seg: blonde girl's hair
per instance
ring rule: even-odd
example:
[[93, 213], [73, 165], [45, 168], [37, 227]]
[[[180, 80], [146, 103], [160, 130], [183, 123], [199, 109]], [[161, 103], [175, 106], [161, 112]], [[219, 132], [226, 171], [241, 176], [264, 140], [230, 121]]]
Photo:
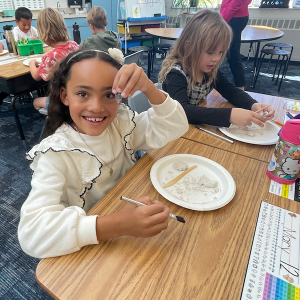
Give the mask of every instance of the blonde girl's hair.
[[88, 24], [100, 29], [104, 29], [108, 24], [106, 11], [103, 8], [99, 7], [93, 7], [88, 13], [86, 18]]
[[40, 40], [45, 43], [50, 44], [61, 42], [66, 42], [70, 40], [70, 36], [65, 22], [62, 16], [58, 11], [51, 8], [46, 8], [41, 11], [38, 16], [37, 21], [37, 27], [38, 35]]
[[181, 35], [177, 41], [175, 46], [163, 62], [161, 70], [159, 74], [159, 82], [163, 82], [166, 78], [167, 75], [175, 64], [179, 64], [189, 73], [188, 82], [188, 89], [190, 89], [196, 84], [199, 71], [199, 62], [204, 52], [212, 52], [220, 46], [223, 48], [223, 53], [220, 62], [215, 66], [211, 72], [207, 73], [210, 79], [216, 80], [217, 73], [219, 65], [221, 64], [231, 43], [231, 29], [219, 13], [209, 10], [202, 10], [197, 13], [194, 16], [182, 31]]

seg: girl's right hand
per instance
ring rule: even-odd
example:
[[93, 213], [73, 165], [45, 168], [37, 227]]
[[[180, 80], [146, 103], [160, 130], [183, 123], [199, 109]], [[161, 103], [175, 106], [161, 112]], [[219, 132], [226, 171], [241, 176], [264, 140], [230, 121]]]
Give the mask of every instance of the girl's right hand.
[[229, 122], [234, 125], [241, 126], [251, 126], [253, 122], [254, 123], [261, 127], [264, 127], [264, 123], [268, 120], [267, 119], [258, 113], [254, 112], [254, 111], [238, 108], [232, 108], [232, 109]]
[[136, 206], [132, 204], [128, 203], [117, 213], [119, 220], [121, 235], [128, 235], [138, 237], [150, 237], [158, 234], [163, 230], [167, 229], [168, 225], [168, 220], [170, 211], [168, 207], [164, 206], [161, 202], [157, 201], [152, 202], [149, 196], [145, 196], [137, 199], [136, 200], [148, 205], [144, 206]]

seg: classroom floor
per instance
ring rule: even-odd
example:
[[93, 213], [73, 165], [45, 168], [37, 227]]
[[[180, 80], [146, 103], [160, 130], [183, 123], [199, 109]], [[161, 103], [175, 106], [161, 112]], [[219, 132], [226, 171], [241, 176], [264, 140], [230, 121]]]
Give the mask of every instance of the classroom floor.
[[[39, 260], [26, 255], [21, 249], [17, 237], [17, 229], [19, 221], [19, 214], [21, 205], [26, 199], [30, 189], [31, 172], [29, 168], [29, 162], [25, 160], [25, 152], [21, 145], [19, 136], [11, 110], [5, 113], [0, 113], [0, 179], [1, 183], [0, 210], [0, 253], [1, 257], [0, 262], [0, 300], [5, 300], [26, 299], [30, 300], [41, 299], [45, 300], [52, 299], [35, 281], [35, 270]], [[260, 75], [256, 86], [254, 90], [250, 89], [252, 63], [251, 62], [245, 71], [247, 81], [246, 90], [283, 97], [291, 98], [300, 100], [300, 91], [299, 87], [300, 77], [300, 65], [290, 64], [287, 76], [282, 85], [281, 91], [278, 93], [277, 88], [271, 80], [271, 78], [265, 74]], [[31, 103], [18, 106], [20, 118], [29, 148], [37, 143], [43, 125], [43, 121], [38, 112], [35, 111]], [[151, 75], [151, 80], [156, 83], [162, 60], [158, 58], [155, 60], [154, 71]], [[221, 68], [230, 79], [232, 78], [230, 70], [228, 66], [225, 62]], [[147, 58], [145, 54], [142, 65], [145, 71], [147, 71]]]

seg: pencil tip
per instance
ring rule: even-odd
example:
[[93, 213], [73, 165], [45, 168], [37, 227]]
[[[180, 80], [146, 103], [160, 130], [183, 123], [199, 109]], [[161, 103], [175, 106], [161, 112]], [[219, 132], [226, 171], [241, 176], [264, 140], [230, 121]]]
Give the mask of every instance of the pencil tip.
[[185, 223], [185, 219], [183, 217], [177, 216], [176, 217], [176, 218], [179, 222], [184, 223]]

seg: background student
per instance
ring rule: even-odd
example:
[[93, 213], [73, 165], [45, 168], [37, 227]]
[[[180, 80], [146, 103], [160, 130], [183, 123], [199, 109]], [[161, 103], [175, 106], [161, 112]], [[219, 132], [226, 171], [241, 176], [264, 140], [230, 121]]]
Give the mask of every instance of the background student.
[[104, 9], [100, 7], [93, 7], [87, 15], [87, 21], [92, 31], [93, 35], [80, 43], [79, 48], [82, 49], [96, 49], [106, 51], [110, 48], [117, 48], [121, 50], [121, 44], [118, 33], [111, 31], [106, 31], [106, 27], [108, 23], [106, 13]]
[[[58, 11], [51, 8], [46, 8], [39, 13], [37, 20], [37, 27], [39, 34], [39, 39], [44, 43], [55, 49], [43, 55], [41, 64], [39, 66], [36, 60], [34, 59], [29, 62], [30, 71], [33, 78], [38, 81], [42, 79], [47, 82], [58, 67], [61, 60], [67, 56], [71, 52], [78, 50], [78, 46], [76, 42], [70, 40], [68, 29], [62, 16]], [[49, 104], [49, 97], [39, 97], [34, 100], [33, 105], [38, 110], [41, 108], [47, 108]]]
[[28, 9], [24, 7], [19, 7], [15, 12], [15, 21], [17, 25], [12, 31], [15, 41], [16, 41], [29, 38], [33, 40], [34, 40], [39, 37], [38, 36], [37, 30], [32, 26], [31, 27], [32, 16], [32, 12]]
[[[147, 77], [143, 69], [134, 64], [120, 66], [124, 59], [122, 52], [118, 49], [109, 49], [109, 53], [97, 50], [85, 50], [72, 53], [63, 61], [51, 80], [51, 100], [48, 111], [47, 131], [51, 134], [29, 152], [27, 158], [32, 161], [31, 167], [34, 171], [31, 184], [32, 190], [22, 207], [18, 235], [21, 247], [27, 254], [42, 258], [64, 255], [77, 251], [85, 245], [96, 244], [101, 240], [127, 235], [138, 237], [148, 237], [156, 235], [167, 228], [168, 224], [169, 209], [158, 201], [152, 202], [149, 197], [142, 197], [138, 200], [148, 205], [137, 207], [131, 204], [126, 204], [118, 211], [109, 215], [93, 215], [87, 216], [86, 212], [106, 194], [135, 163], [134, 152], [140, 149], [150, 149], [162, 147], [169, 142], [178, 138], [188, 130], [188, 124], [185, 113], [180, 104], [158, 89]], [[116, 99], [116, 93], [120, 93], [123, 98], [130, 97], [138, 90], [143, 92], [153, 107], [138, 115]]]
[[248, 22], [249, 16], [249, 11], [248, 6], [251, 2], [251, 0], [223, 0], [221, 5], [220, 12], [224, 19], [230, 26], [232, 30], [232, 41], [229, 50], [227, 54], [227, 59], [232, 73], [234, 78], [235, 85], [244, 91], [245, 81], [245, 77], [244, 68], [241, 61], [240, 55], [241, 39], [241, 35]]
[[[219, 13], [209, 10], [200, 10], [191, 20], [184, 29], [174, 48], [163, 62], [162, 69], [160, 75], [159, 81], [163, 83], [163, 89], [174, 99], [178, 100], [182, 105], [190, 123], [195, 124], [203, 123], [218, 126], [228, 127], [232, 124], [240, 126], [246, 126], [254, 123], [260, 126], [265, 122], [274, 116], [274, 110], [271, 106], [265, 109], [267, 113], [265, 117], [255, 112], [266, 105], [260, 104], [245, 92], [241, 90], [231, 83], [218, 68], [226, 53], [231, 41], [231, 30]], [[231, 103], [238, 108], [213, 108], [199, 107], [198, 104], [206, 99], [206, 97], [214, 88], [226, 99]]]

